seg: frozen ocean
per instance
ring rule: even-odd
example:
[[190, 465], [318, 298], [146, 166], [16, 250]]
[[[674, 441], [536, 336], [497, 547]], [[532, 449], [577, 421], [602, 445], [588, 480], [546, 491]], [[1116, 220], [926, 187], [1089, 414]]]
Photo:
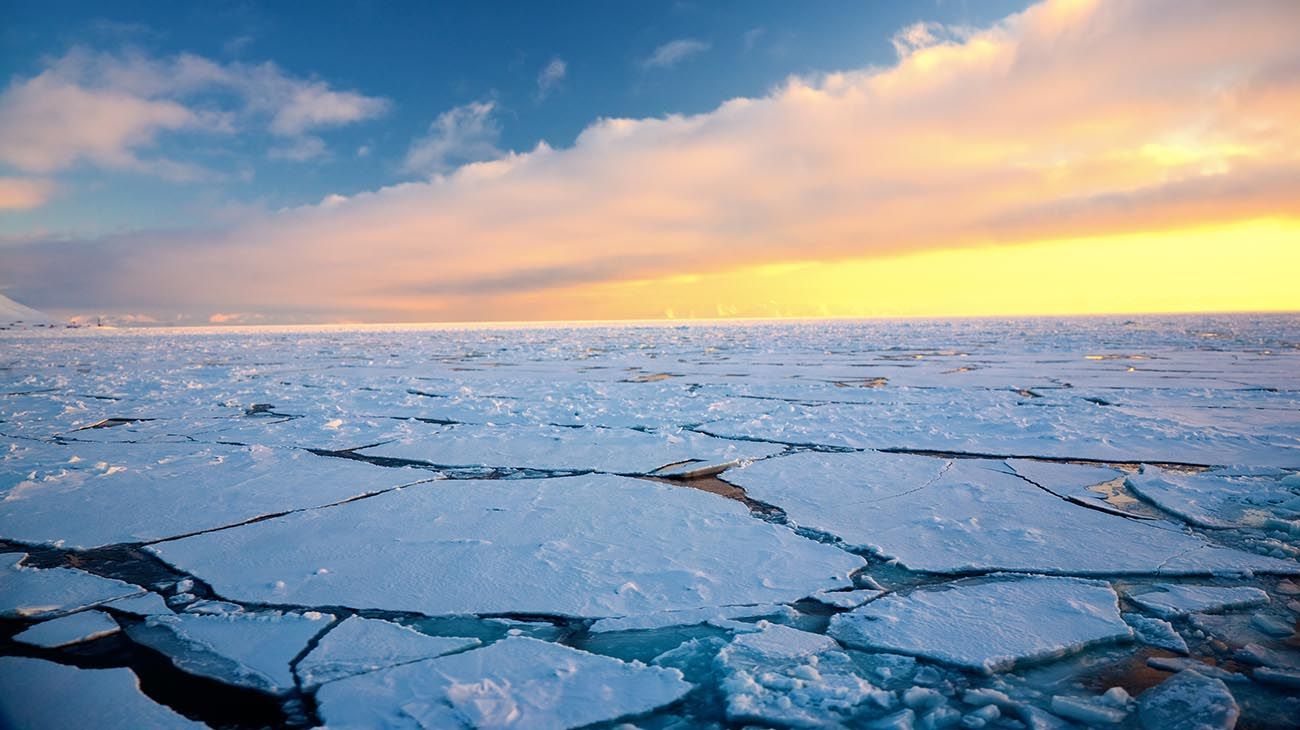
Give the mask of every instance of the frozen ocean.
[[218, 329], [10, 329], [0, 332], [0, 727], [646, 728], [1283, 728], [1300, 726], [1300, 324], [1295, 315], [1001, 320], [814, 321], [546, 326], [391, 326]]

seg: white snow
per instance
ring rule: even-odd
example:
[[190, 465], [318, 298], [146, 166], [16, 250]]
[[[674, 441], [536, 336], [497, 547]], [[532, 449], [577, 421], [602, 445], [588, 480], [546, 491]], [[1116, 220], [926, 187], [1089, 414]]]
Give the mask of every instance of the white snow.
[[848, 544], [895, 560], [908, 569], [947, 573], [999, 570], [1077, 575], [1239, 573], [1257, 571], [1300, 573], [1300, 563], [1214, 546], [1203, 539], [1156, 521], [1138, 521], [1071, 504], [1002, 471], [1000, 462], [954, 460], [874, 452], [846, 453], [802, 453], [765, 460], [728, 473], [727, 480], [744, 488], [751, 498], [782, 507], [792, 523], [836, 536]]
[[1213, 612], [1268, 604], [1269, 597], [1263, 590], [1248, 586], [1207, 586], [1184, 584], [1155, 584], [1150, 591], [1133, 592], [1128, 594], [1128, 598], [1137, 605], [1161, 618], [1168, 618], [1195, 613]]
[[1166, 511], [1201, 527], [1224, 529], [1232, 527], [1269, 525], [1271, 519], [1295, 524], [1294, 534], [1300, 535], [1300, 474], [1279, 470], [1260, 470], [1247, 467], [1230, 467], [1197, 473], [1184, 473], [1144, 464], [1141, 473], [1127, 476], [1126, 484], [1136, 493]]
[[352, 616], [335, 626], [319, 641], [314, 649], [297, 664], [296, 671], [305, 689], [347, 677], [388, 667], [434, 657], [478, 646], [480, 641], [474, 638], [429, 636], [404, 626], [381, 620]]
[[0, 553], [0, 617], [13, 618], [50, 618], [108, 602], [122, 597], [138, 595], [145, 592], [142, 588], [121, 581], [104, 578], [76, 569], [62, 567], [43, 569], [20, 566], [20, 562], [26, 557], [25, 553]]
[[1083, 505], [1124, 515], [1124, 512], [1106, 502], [1102, 493], [1089, 489], [1124, 476], [1124, 472], [1110, 467], [1023, 459], [1007, 459], [1005, 463], [1017, 474], [1059, 496]]
[[726, 698], [726, 716], [732, 723], [753, 723], [800, 727], [820, 727], [835, 724], [863, 706], [886, 709], [893, 703], [893, 694], [876, 687], [857, 673], [855, 664], [830, 637], [775, 624], [760, 624], [762, 630], [738, 635], [719, 652], [715, 660], [716, 671], [721, 676], [720, 687]]
[[434, 482], [331, 508], [302, 513], [152, 546], [163, 559], [205, 579], [224, 597], [250, 601], [412, 611], [430, 615], [523, 613], [599, 617], [639, 615], [672, 610], [794, 601], [817, 590], [848, 585], [848, 573], [864, 564], [861, 558], [796, 535], [789, 529], [754, 519], [742, 504], [697, 490], [622, 477], [593, 475], [559, 479]]
[[0, 325], [11, 325], [19, 323], [26, 325], [61, 325], [66, 323], [65, 321], [44, 313], [20, 303], [0, 293]]
[[57, 648], [94, 640], [118, 632], [121, 628], [113, 618], [102, 612], [94, 610], [87, 610], [37, 624], [14, 636], [14, 641], [45, 648]]
[[81, 669], [38, 659], [0, 656], [0, 725], [10, 730], [48, 730], [52, 728], [73, 728], [92, 727], [102, 730], [164, 730], [206, 727], [153, 702], [141, 692], [137, 678], [129, 669]]
[[510, 637], [484, 648], [384, 669], [323, 684], [317, 695], [319, 713], [329, 728], [493, 728], [512, 727], [548, 730], [571, 728], [641, 714], [674, 702], [692, 688], [676, 669], [649, 667], [637, 662], [629, 663], [526, 637]]
[[309, 612], [304, 614], [215, 615], [184, 614], [149, 616], [143, 625], [128, 627], [128, 634], [132, 640], [151, 647], [170, 658], [176, 666], [186, 672], [273, 693], [291, 690], [296, 684], [289, 664], [306, 648], [309, 641], [329, 625], [333, 617]]
[[848, 646], [913, 655], [973, 670], [990, 673], [1008, 670], [1019, 664], [1067, 655], [1098, 643], [1127, 639], [1133, 635], [1118, 613], [1117, 596], [1107, 583], [1075, 578], [1031, 576], [1020, 577], [1005, 576], [957, 581], [938, 588], [920, 588], [906, 594], [892, 593], [849, 613], [833, 616], [828, 633]]
[[809, 596], [810, 599], [831, 607], [845, 609], [856, 608], [884, 594], [884, 590], [868, 589], [860, 589], [847, 591], [822, 591]]
[[1152, 730], [1230, 730], [1235, 726], [1239, 713], [1239, 708], [1230, 690], [1221, 680], [1205, 676], [1194, 670], [1185, 670], [1140, 695], [1138, 699], [1138, 714], [1145, 729]]

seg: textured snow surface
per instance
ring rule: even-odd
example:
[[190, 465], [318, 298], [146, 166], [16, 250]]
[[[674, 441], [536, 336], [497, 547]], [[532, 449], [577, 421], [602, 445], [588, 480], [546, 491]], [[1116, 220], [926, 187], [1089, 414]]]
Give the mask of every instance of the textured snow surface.
[[306, 648], [309, 641], [328, 626], [332, 618], [318, 614], [277, 614], [262, 615], [198, 615], [190, 614], [150, 616], [143, 626], [132, 627], [129, 631], [131, 638], [168, 656], [177, 667], [185, 671], [225, 682], [270, 692], [282, 692], [293, 688], [295, 683], [290, 664]]
[[[728, 474], [729, 480], [743, 487], [751, 498], [781, 506], [793, 523], [841, 538], [844, 542], [895, 560], [909, 569], [945, 573], [1000, 570], [1071, 574], [1163, 573], [1167, 574], [1232, 573], [1255, 571], [1300, 572], [1300, 563], [1220, 547], [1171, 526], [1112, 515], [1067, 502], [1001, 470], [999, 463], [974, 460], [945, 461], [928, 457], [874, 452], [844, 453], [805, 453], [758, 462]], [[1124, 549], [1104, 550], [1099, 546], [1120, 546]]]
[[1132, 593], [1128, 596], [1131, 601], [1157, 616], [1167, 618], [1196, 613], [1211, 612], [1262, 605], [1269, 601], [1268, 594], [1257, 588], [1246, 586], [1206, 586], [1183, 584], [1156, 584], [1151, 591]]
[[641, 714], [675, 701], [691, 689], [678, 670], [628, 663], [529, 638], [512, 637], [480, 649], [363, 674], [324, 685], [317, 694], [321, 717], [330, 728], [535, 728], [539, 730], [574, 728], [597, 722]]
[[1240, 708], [1227, 685], [1219, 679], [1206, 676], [1194, 670], [1184, 670], [1161, 684], [1143, 693], [1138, 699], [1138, 713], [1143, 727], [1149, 730], [1230, 730], [1235, 727]]
[[93, 610], [87, 610], [40, 623], [14, 636], [15, 641], [45, 648], [56, 648], [92, 640], [118, 632], [120, 628], [116, 621], [105, 613]]
[[763, 723], [799, 727], [818, 727], [830, 725], [853, 714], [861, 706], [888, 707], [893, 700], [892, 694], [877, 688], [857, 673], [855, 664], [830, 637], [775, 624], [766, 624], [757, 632], [740, 634], [719, 652], [715, 660], [716, 670], [721, 677], [720, 686], [726, 697], [726, 717], [734, 723]]
[[1130, 475], [1125, 481], [1133, 491], [1162, 509], [1198, 526], [1213, 528], [1269, 525], [1271, 520], [1300, 537], [1300, 473], [1275, 469], [1255, 469], [1248, 467], [1231, 467], [1190, 474], [1145, 465], [1140, 474]]
[[912, 655], [983, 672], [1005, 671], [1017, 664], [1067, 655], [1097, 643], [1130, 638], [1132, 631], [1119, 615], [1116, 593], [1105, 582], [1061, 577], [1030, 576], [971, 579], [932, 589], [918, 589], [906, 594], [890, 594], [831, 620], [829, 634], [849, 646]]
[[314, 686], [357, 674], [437, 656], [477, 646], [481, 642], [474, 638], [428, 636], [412, 629], [386, 621], [353, 616], [336, 625], [320, 640], [312, 651], [298, 663], [296, 670], [303, 686]]
[[596, 475], [554, 479], [434, 482], [327, 509], [305, 512], [154, 546], [153, 550], [170, 563], [206, 578], [222, 596], [252, 601], [413, 611], [430, 615], [531, 613], [570, 616], [623, 616], [710, 606], [793, 601], [821, 589], [846, 585], [848, 573], [864, 564], [861, 558], [798, 536], [784, 527], [756, 520], [739, 503], [699, 491], [623, 477]]
[[106, 730], [157, 730], [206, 727], [153, 702], [140, 691], [138, 680], [130, 670], [121, 668], [105, 669], [81, 669], [37, 659], [0, 656], [0, 726], [10, 730], [50, 730], [54, 728], [94, 728]]
[[104, 603], [115, 599], [144, 593], [143, 589], [121, 581], [105, 578], [71, 568], [38, 569], [18, 565], [26, 557], [25, 553], [0, 553], [0, 616], [13, 617], [48, 618]]

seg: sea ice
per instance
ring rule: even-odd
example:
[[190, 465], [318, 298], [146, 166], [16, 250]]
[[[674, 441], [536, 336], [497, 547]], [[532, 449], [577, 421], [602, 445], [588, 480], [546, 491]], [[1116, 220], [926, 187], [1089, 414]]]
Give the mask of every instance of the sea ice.
[[872, 452], [842, 453], [805, 452], [761, 461], [728, 473], [727, 480], [744, 488], [749, 497], [781, 507], [792, 523], [838, 537], [850, 546], [871, 551], [913, 570], [950, 573], [998, 570], [1076, 575], [1241, 573], [1253, 571], [1298, 574], [1300, 563], [1219, 547], [1162, 522], [1133, 520], [1082, 507], [1060, 499], [1002, 471], [1002, 463], [979, 460], [944, 460], [930, 457]]
[[629, 663], [530, 638], [510, 637], [484, 648], [353, 676], [323, 685], [316, 696], [320, 715], [329, 728], [528, 728], [538, 730], [557, 730], [638, 715], [674, 702], [691, 689], [678, 670]]
[[120, 581], [101, 577], [77, 569], [60, 567], [47, 569], [40, 569], [21, 566], [25, 553], [0, 553], [0, 618], [50, 618], [125, 597], [144, 594], [143, 588]]
[[732, 723], [756, 723], [798, 727], [824, 727], [846, 719], [863, 706], [887, 710], [895, 700], [893, 694], [878, 688], [857, 674], [854, 662], [832, 638], [776, 624], [765, 624], [757, 632], [740, 634], [719, 652], [715, 660], [721, 688], [726, 697], [726, 716]]
[[1177, 653], [1185, 655], [1189, 653], [1189, 649], [1184, 639], [1177, 632], [1171, 624], [1161, 619], [1148, 617], [1135, 613], [1123, 613], [1122, 617], [1132, 628], [1138, 640], [1145, 644]]
[[601, 618], [592, 623], [589, 632], [593, 634], [635, 630], [650, 630], [678, 626], [688, 626], [718, 621], [749, 619], [793, 618], [798, 613], [785, 604], [768, 604], [766, 605], [722, 606], [659, 612], [632, 616]]
[[297, 664], [296, 671], [305, 689], [347, 677], [388, 667], [434, 657], [477, 646], [481, 641], [474, 638], [428, 636], [410, 628], [382, 620], [352, 616], [331, 629], [308, 655]]
[[849, 573], [863, 564], [863, 559], [754, 518], [737, 502], [692, 489], [617, 476], [590, 475], [573, 478], [434, 482], [327, 509], [310, 511], [152, 546], [163, 559], [207, 580], [221, 596], [244, 601], [411, 611], [431, 615], [527, 613], [587, 617], [628, 616], [674, 610], [794, 601], [817, 590], [847, 586]]
[[359, 462], [318, 456], [301, 450], [216, 445], [138, 444], [125, 451], [118, 444], [66, 444], [59, 459], [80, 458], [79, 464], [109, 463], [110, 469], [61, 469], [40, 479], [19, 483], [0, 504], [0, 535], [30, 543], [58, 543], [65, 547], [85, 548], [127, 542], [145, 542], [239, 523], [256, 517], [326, 504], [417, 480], [418, 473], [382, 469]]
[[127, 631], [132, 640], [150, 647], [169, 657], [178, 668], [190, 673], [267, 692], [276, 693], [292, 690], [296, 684], [289, 664], [306, 648], [309, 641], [329, 625], [333, 617], [319, 613], [283, 614], [277, 612], [268, 614], [219, 616], [188, 614], [150, 616], [143, 624], [128, 627]]
[[420, 461], [442, 466], [524, 468], [569, 472], [596, 471], [624, 474], [646, 474], [664, 466], [690, 460], [701, 461], [695, 468], [769, 456], [784, 450], [781, 446], [715, 438], [687, 431], [645, 431], [633, 429], [586, 426], [574, 428], [544, 425], [462, 425], [439, 427], [415, 424], [422, 427], [406, 439], [359, 450], [359, 454]]
[[202, 723], [194, 722], [151, 700], [141, 692], [137, 678], [128, 668], [81, 669], [38, 659], [0, 656], [0, 726], [12, 730], [48, 730], [52, 728], [73, 728], [92, 727], [103, 730], [160, 730], [204, 728]]
[[1130, 600], [1144, 609], [1162, 618], [1169, 618], [1195, 613], [1213, 612], [1262, 605], [1269, 602], [1268, 594], [1257, 588], [1245, 586], [1222, 587], [1181, 584], [1154, 584], [1151, 591], [1127, 594]]
[[1222, 528], [1269, 525], [1271, 521], [1283, 521], [1295, 525], [1291, 532], [1300, 537], [1300, 474], [1278, 470], [1231, 467], [1196, 473], [1184, 473], [1144, 464], [1140, 474], [1129, 475], [1125, 481], [1133, 491], [1162, 509], [1198, 526], [1209, 528]]
[[919, 588], [906, 594], [894, 593], [831, 619], [829, 634], [850, 647], [907, 654], [987, 673], [1004, 671], [1018, 664], [1063, 656], [1099, 643], [1131, 638], [1132, 631], [1119, 615], [1116, 593], [1104, 582], [1076, 578], [1033, 576], [1001, 576], [957, 581], [937, 588]]
[[1138, 714], [1144, 728], [1148, 730], [1231, 730], [1236, 724], [1239, 708], [1230, 690], [1221, 680], [1203, 675], [1194, 670], [1184, 670], [1159, 685], [1144, 692], [1138, 697]]
[[118, 632], [120, 628], [117, 622], [107, 614], [94, 610], [87, 610], [40, 623], [14, 636], [14, 641], [45, 648], [57, 648], [94, 640]]
[[1056, 495], [1083, 505], [1123, 515], [1126, 513], [1106, 503], [1102, 494], [1088, 489], [1124, 476], [1124, 472], [1108, 467], [1068, 463], [1040, 461], [1028, 459], [1008, 459], [1004, 462], [1017, 474]]

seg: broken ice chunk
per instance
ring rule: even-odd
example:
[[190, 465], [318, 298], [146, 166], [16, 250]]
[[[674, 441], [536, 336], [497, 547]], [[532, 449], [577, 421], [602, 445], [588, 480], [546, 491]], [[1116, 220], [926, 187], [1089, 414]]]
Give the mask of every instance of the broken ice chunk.
[[1238, 705], [1228, 687], [1219, 679], [1208, 677], [1194, 670], [1185, 670], [1141, 694], [1138, 699], [1138, 714], [1144, 727], [1150, 730], [1230, 730], [1235, 726], [1239, 713]]
[[1141, 607], [1162, 618], [1168, 618], [1186, 615], [1191, 613], [1212, 612], [1262, 605], [1269, 601], [1268, 595], [1262, 590], [1252, 587], [1227, 587], [1180, 584], [1155, 584], [1152, 591], [1128, 595], [1129, 599]]
[[1133, 633], [1120, 617], [1116, 594], [1106, 582], [1073, 578], [1034, 576], [1001, 576], [956, 581], [940, 587], [917, 589], [907, 594], [892, 593], [849, 613], [833, 616], [828, 633], [851, 647], [907, 654], [987, 673], [1003, 671], [1018, 664], [1063, 656], [1101, 642], [1128, 639]]
[[294, 688], [295, 683], [290, 664], [316, 635], [328, 626], [334, 617], [318, 613], [288, 614], [272, 612], [267, 614], [213, 615], [186, 614], [151, 616], [143, 624], [128, 627], [128, 635], [135, 641], [163, 653], [181, 670], [220, 681], [273, 693], [285, 692]]
[[144, 616], [175, 613], [166, 604], [163, 598], [155, 593], [149, 592], [138, 595], [114, 600], [104, 604], [104, 607], [139, 616]]
[[1133, 629], [1138, 640], [1145, 644], [1186, 655], [1189, 651], [1187, 644], [1170, 623], [1161, 619], [1148, 617], [1135, 613], [1125, 613], [1121, 616]]
[[60, 567], [43, 569], [20, 566], [26, 553], [0, 553], [0, 618], [50, 618], [98, 605], [119, 598], [143, 594], [143, 588], [125, 582], [101, 577], [77, 569]]
[[692, 689], [678, 670], [625, 662], [526, 637], [510, 637], [484, 648], [416, 662], [349, 677], [323, 685], [316, 696], [321, 717], [330, 728], [417, 728], [421, 727], [472, 728], [520, 727], [541, 730], [559, 730], [641, 714], [674, 702]]
[[815, 593], [807, 598], [834, 608], [849, 609], [856, 608], [884, 594], [884, 590], [866, 589], [847, 591], [822, 591]]
[[890, 708], [894, 694], [877, 688], [857, 674], [854, 662], [831, 638], [775, 624], [760, 624], [761, 631], [739, 635], [718, 653], [715, 662], [726, 699], [726, 718], [735, 723], [768, 723], [801, 727], [826, 726], [847, 718], [860, 706], [869, 705], [879, 709]]
[[787, 528], [754, 519], [742, 504], [705, 492], [625, 477], [591, 475], [555, 479], [433, 482], [326, 509], [291, 515], [149, 547], [164, 559], [204, 579], [225, 597], [249, 601], [412, 611], [427, 615], [540, 614], [563, 616], [628, 616], [675, 610], [794, 601], [817, 590], [844, 586], [863, 560], [837, 548], [800, 537]]
[[1100, 494], [1088, 489], [1124, 476], [1124, 472], [1109, 467], [1013, 458], [1006, 460], [1006, 464], [1022, 477], [1061, 497], [1100, 509], [1119, 511], [1107, 504]]
[[1270, 525], [1279, 520], [1287, 523], [1287, 531], [1300, 536], [1300, 475], [1279, 470], [1260, 470], [1247, 467], [1229, 467], [1197, 473], [1186, 473], [1143, 464], [1141, 473], [1127, 476], [1126, 483], [1133, 491], [1162, 509], [1195, 525], [1208, 528], [1222, 528]]
[[156, 730], [206, 727], [153, 702], [140, 691], [138, 679], [129, 669], [81, 669], [37, 659], [0, 656], [0, 725], [10, 730], [47, 730], [51, 728], [72, 728], [93, 727], [104, 730]]
[[40, 623], [14, 636], [15, 641], [45, 648], [58, 648], [94, 640], [117, 632], [121, 629], [113, 618], [99, 611], [87, 610]]
[[386, 621], [352, 616], [329, 631], [297, 666], [297, 673], [305, 689], [350, 676], [388, 667], [434, 657], [476, 646], [481, 642], [475, 638], [428, 636], [413, 629]]
[[[728, 480], [744, 488], [751, 498], [782, 507], [791, 523], [840, 538], [851, 547], [868, 550], [913, 570], [942, 573], [1006, 570], [1041, 573], [1100, 575], [1143, 573], [1173, 574], [1273, 572], [1285, 574], [1300, 573], [1300, 563], [1220, 547], [1156, 521], [1138, 521], [1079, 506], [1049, 494], [1004, 471], [1002, 462], [975, 460], [947, 461], [931, 457], [870, 452], [854, 453], [805, 452], [761, 461], [728, 473]], [[1123, 549], [1103, 550], [1098, 546], [1119, 546]]]

